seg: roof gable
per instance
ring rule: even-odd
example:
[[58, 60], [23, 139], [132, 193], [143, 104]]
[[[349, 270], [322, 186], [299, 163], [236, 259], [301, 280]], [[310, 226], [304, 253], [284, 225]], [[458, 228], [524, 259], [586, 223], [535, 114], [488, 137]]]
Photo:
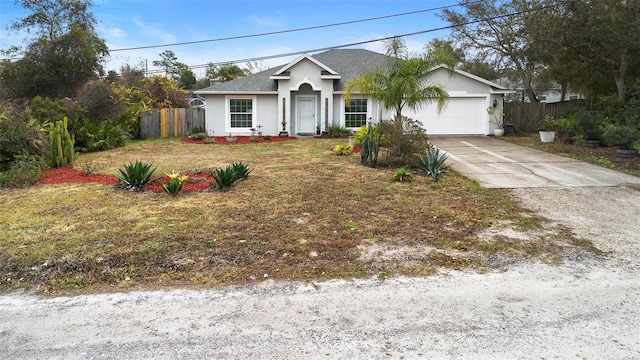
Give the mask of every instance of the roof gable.
[[312, 62], [318, 66], [324, 71], [325, 71], [329, 74], [334, 75], [338, 75], [338, 73], [316, 59], [312, 57], [307, 54], [304, 54], [299, 57], [293, 61], [281, 68], [281, 69], [272, 75], [276, 76], [281, 75], [290, 69], [297, 64], [306, 59]]

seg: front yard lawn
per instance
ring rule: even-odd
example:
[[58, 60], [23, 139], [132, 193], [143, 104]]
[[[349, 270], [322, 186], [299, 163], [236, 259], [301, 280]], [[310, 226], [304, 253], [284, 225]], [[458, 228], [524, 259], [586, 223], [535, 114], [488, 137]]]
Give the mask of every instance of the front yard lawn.
[[45, 184], [23, 189], [1, 190], [0, 245], [0, 290], [25, 289], [45, 294], [56, 294], [170, 287], [202, 287], [259, 282], [267, 279], [309, 281], [331, 279], [403, 275], [424, 276], [448, 269], [483, 271], [500, 268], [524, 258], [559, 263], [565, 250], [578, 247], [585, 251], [598, 251], [589, 244], [575, 239], [568, 230], [538, 217], [518, 205], [506, 190], [485, 189], [454, 173], [448, 173], [436, 184], [425, 176], [414, 175], [414, 183], [402, 183], [390, 181], [395, 169], [362, 167], [357, 156], [335, 156], [331, 150], [344, 140], [302, 140], [274, 143], [255, 143], [236, 145], [187, 144], [177, 139], [136, 141], [120, 149], [83, 155], [77, 160], [76, 167], [114, 175], [123, 164], [139, 160], [157, 165], [157, 176], [174, 170], [184, 172], [222, 167], [241, 160], [253, 170], [248, 178], [228, 191], [215, 190], [172, 196], [150, 192], [137, 193], [98, 183]]
[[619, 158], [616, 153], [616, 148], [610, 147], [587, 148], [579, 144], [575, 144], [567, 143], [557, 138], [551, 143], [542, 143], [537, 132], [535, 133], [520, 133], [513, 135], [501, 137], [502, 140], [529, 147], [555, 154], [591, 163], [597, 165], [614, 169], [636, 176], [640, 176], [640, 157], [637, 157], [629, 159]]

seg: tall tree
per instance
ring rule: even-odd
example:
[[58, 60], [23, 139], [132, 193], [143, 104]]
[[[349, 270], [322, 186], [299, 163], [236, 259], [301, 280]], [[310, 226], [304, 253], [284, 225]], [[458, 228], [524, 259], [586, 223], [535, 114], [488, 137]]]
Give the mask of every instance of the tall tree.
[[31, 12], [26, 17], [11, 24], [13, 30], [26, 30], [36, 34], [40, 37], [27, 45], [22, 59], [11, 62], [4, 62], [0, 72], [0, 83], [4, 88], [3, 97], [33, 97], [37, 95], [52, 97], [73, 97], [79, 87], [88, 80], [104, 75], [103, 64], [108, 54], [107, 45], [95, 33], [95, 18], [88, 8], [93, 4], [86, 0], [23, 0], [15, 2]]
[[382, 102], [385, 108], [394, 110], [394, 121], [397, 125], [402, 123], [402, 112], [405, 108], [416, 110], [431, 102], [437, 103], [440, 108], [444, 106], [449, 97], [447, 93], [441, 85], [428, 83], [435, 73], [434, 67], [443, 64], [452, 72], [455, 65], [455, 59], [439, 52], [431, 52], [419, 57], [412, 57], [409, 53], [403, 38], [394, 37], [386, 43], [386, 54], [389, 60], [386, 68], [377, 68], [368, 73], [348, 81], [345, 87], [345, 95], [346, 101], [356, 92], [372, 97]]
[[637, 39], [640, 33], [640, 0], [583, 0], [570, 3], [566, 5], [566, 11], [563, 17], [556, 16], [556, 21], [563, 22], [565, 31], [572, 30], [563, 37], [562, 49], [565, 58], [573, 61], [570, 66], [581, 70], [581, 82], [595, 93], [599, 92], [597, 82], [588, 80], [599, 80], [602, 76], [613, 81], [615, 85], [615, 91], [621, 100], [625, 98], [625, 93], [632, 85], [640, 74], [640, 43]]
[[541, 67], [541, 61], [537, 53], [533, 51], [527, 42], [526, 30], [524, 18], [526, 14], [542, 7], [545, 0], [512, 0], [508, 1], [496, 0], [489, 0], [485, 1], [459, 1], [459, 7], [463, 10], [445, 9], [440, 16], [454, 26], [452, 36], [455, 41], [462, 46], [465, 51], [475, 52], [477, 55], [476, 59], [482, 59], [491, 63], [494, 68], [503, 69], [503, 68], [512, 69], [516, 81], [522, 85], [526, 94], [531, 101], [537, 101], [534, 82], [537, 72]]
[[28, 32], [33, 32], [40, 37], [44, 37], [49, 40], [53, 40], [69, 32], [75, 27], [79, 27], [86, 32], [96, 35], [95, 28], [96, 20], [93, 14], [89, 10], [93, 5], [92, 0], [14, 0], [14, 3], [31, 12], [26, 17], [12, 22], [10, 28], [17, 31], [24, 30]]
[[159, 54], [161, 60], [153, 60], [153, 65], [160, 67], [165, 71], [165, 75], [170, 77], [177, 83], [179, 82], [183, 72], [189, 69], [187, 65], [181, 62], [179, 62], [177, 57], [174, 52], [166, 49], [163, 53]]

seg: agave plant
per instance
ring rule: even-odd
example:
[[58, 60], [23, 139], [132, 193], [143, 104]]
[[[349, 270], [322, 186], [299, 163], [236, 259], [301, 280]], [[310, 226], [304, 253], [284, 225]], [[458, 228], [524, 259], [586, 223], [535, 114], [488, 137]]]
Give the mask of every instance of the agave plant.
[[423, 158], [421, 154], [419, 157], [420, 161], [417, 165], [429, 175], [437, 182], [440, 175], [448, 166], [444, 166], [444, 162], [448, 159], [449, 155], [445, 154], [440, 155], [440, 149], [431, 145], [425, 152], [426, 154], [426, 158]]
[[236, 177], [240, 180], [247, 178], [252, 170], [249, 169], [247, 165], [246, 165], [241, 162], [237, 162], [239, 163], [233, 163], [231, 166], [236, 173]]
[[147, 164], [137, 160], [134, 164], [130, 163], [127, 165], [123, 164], [124, 169], [119, 169], [120, 174], [115, 176], [125, 188], [134, 191], [140, 191], [144, 190], [145, 186], [154, 183], [157, 179], [152, 178], [154, 172], [157, 168], [152, 168], [152, 164]]
[[218, 168], [213, 171], [210, 171], [210, 175], [212, 176], [216, 183], [216, 187], [219, 189], [228, 189], [243, 179], [244, 178], [239, 178], [233, 166], [229, 166], [225, 168]]
[[352, 148], [350, 145], [346, 144], [339, 144], [335, 146], [333, 150], [336, 155], [350, 155], [352, 152]]

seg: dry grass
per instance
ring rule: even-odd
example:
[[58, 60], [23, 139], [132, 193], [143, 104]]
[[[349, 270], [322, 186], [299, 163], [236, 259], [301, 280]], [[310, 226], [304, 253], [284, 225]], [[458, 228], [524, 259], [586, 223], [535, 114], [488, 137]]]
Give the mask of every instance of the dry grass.
[[[246, 283], [270, 279], [307, 281], [334, 278], [372, 277], [378, 275], [428, 275], [443, 268], [484, 270], [490, 268], [496, 259], [538, 259], [551, 262], [559, 262], [568, 245], [593, 251], [589, 244], [577, 243], [567, 230], [555, 227], [518, 206], [506, 191], [485, 189], [456, 174], [447, 174], [435, 185], [425, 176], [416, 176], [413, 183], [390, 182], [394, 169], [376, 169], [360, 166], [358, 156], [334, 156], [331, 150], [340, 140], [299, 140], [269, 144], [223, 145], [186, 145], [175, 139], [134, 142], [124, 148], [81, 156], [80, 162], [90, 162], [106, 173], [114, 174], [123, 163], [139, 160], [155, 163], [159, 171], [210, 169], [241, 161], [253, 168], [250, 177], [229, 191], [214, 191], [172, 197], [164, 194], [134, 193], [99, 184], [44, 185], [2, 192], [0, 204], [3, 210], [0, 224], [0, 290], [33, 289], [45, 294], [73, 293], [173, 286], [196, 287]], [[513, 229], [510, 236], [505, 235], [500, 229]]]

